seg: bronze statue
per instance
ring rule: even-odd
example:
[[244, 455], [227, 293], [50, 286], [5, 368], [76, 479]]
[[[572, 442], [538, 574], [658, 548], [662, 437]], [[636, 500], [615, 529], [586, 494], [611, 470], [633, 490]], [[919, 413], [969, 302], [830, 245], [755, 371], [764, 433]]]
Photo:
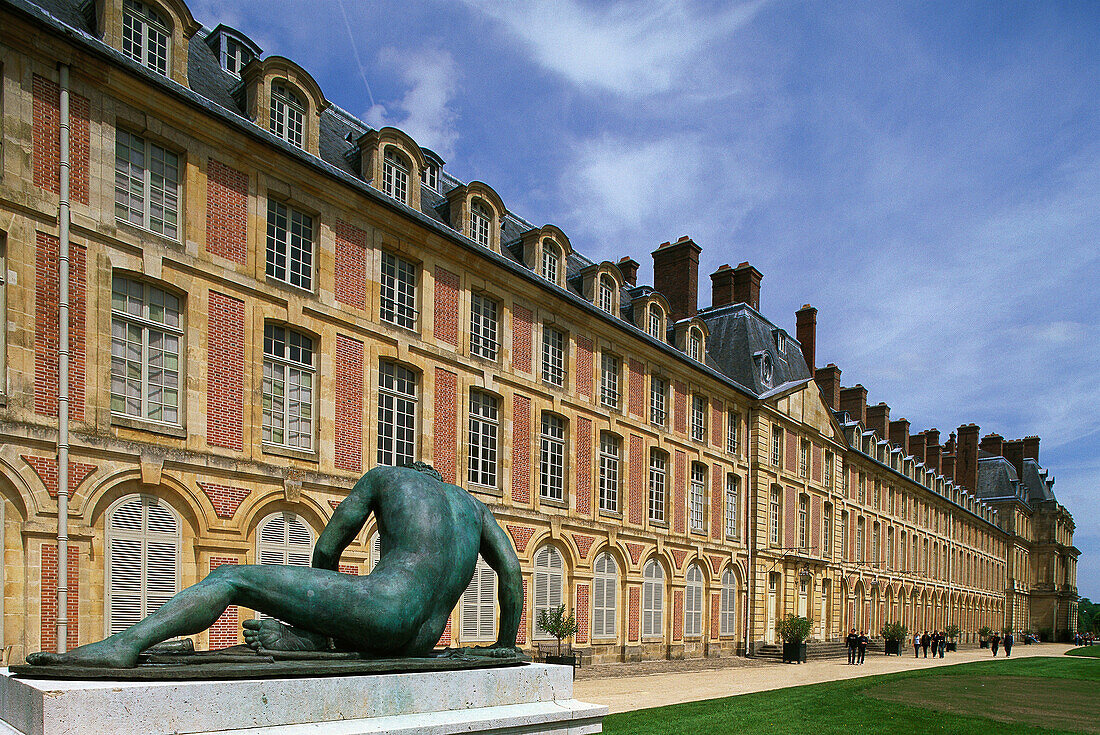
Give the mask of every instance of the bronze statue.
[[[28, 664], [121, 668], [134, 667], [141, 652], [170, 638], [198, 633], [212, 625], [230, 605], [241, 605], [277, 618], [244, 621], [247, 645], [271, 651], [326, 651], [333, 648], [373, 657], [427, 656], [442, 635], [451, 612], [472, 578], [479, 553], [498, 574], [499, 634], [495, 645], [466, 651], [492, 657], [513, 657], [523, 601], [519, 562], [508, 539], [486, 506], [460, 487], [446, 483], [432, 467], [419, 463], [410, 467], [378, 467], [364, 474], [338, 508], [318, 539], [310, 568], [272, 565], [220, 565], [199, 583], [181, 591], [144, 620], [102, 641], [81, 646], [63, 654], [40, 652], [27, 657]], [[373, 512], [381, 538], [380, 561], [369, 575], [358, 577], [337, 572], [339, 558]]]

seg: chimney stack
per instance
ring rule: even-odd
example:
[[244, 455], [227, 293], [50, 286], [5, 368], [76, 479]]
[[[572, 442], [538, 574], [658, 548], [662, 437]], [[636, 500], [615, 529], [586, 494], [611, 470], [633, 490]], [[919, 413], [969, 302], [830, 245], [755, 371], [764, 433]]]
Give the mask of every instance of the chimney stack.
[[637, 285], [637, 274], [640, 264], [629, 256], [625, 256], [616, 264], [619, 269], [625, 283], [629, 286], [633, 287]]
[[1024, 456], [1024, 440], [1022, 439], [1004, 441], [1003, 446], [1004, 458], [1012, 464], [1016, 471], [1018, 478], [1022, 478], [1022, 467]]
[[762, 278], [762, 274], [747, 262], [742, 262], [733, 271], [734, 302], [746, 303], [755, 310], [759, 310], [760, 304], [760, 285]]
[[796, 311], [796, 337], [800, 344], [803, 356], [812, 376], [815, 368], [817, 309], [806, 303], [800, 310]]
[[840, 410], [848, 413], [851, 418], [860, 422], [865, 428], [867, 425], [866, 404], [867, 390], [860, 384], [846, 388], [841, 388], [840, 393]]
[[978, 480], [978, 439], [980, 428], [972, 423], [958, 427], [958, 440], [956, 454], [956, 483], [964, 488], [972, 495], [976, 495]]
[[875, 432], [880, 440], [889, 440], [889, 407], [885, 402], [881, 402], [873, 406], [868, 406], [866, 410], [867, 422], [867, 427]]
[[956, 435], [953, 431], [949, 436], [948, 441], [944, 443], [943, 450], [941, 457], [941, 473], [944, 477], [953, 481], [955, 477], [956, 455]]
[[911, 455], [919, 462], [925, 462], [925, 448], [927, 436], [925, 432], [921, 432], [910, 436], [909, 446]]
[[909, 436], [910, 422], [906, 419], [902, 418], [889, 423], [889, 441], [902, 449], [903, 453], [907, 456], [909, 455]]
[[685, 235], [674, 243], [665, 242], [652, 253], [654, 264], [654, 288], [664, 296], [669, 303], [671, 320], [675, 322], [696, 315], [698, 308], [698, 267], [701, 248]]
[[840, 379], [841, 371], [835, 364], [831, 363], [826, 366], [815, 370], [814, 377], [822, 392], [825, 403], [832, 411], [839, 411], [840, 397], [841, 383]]
[[942, 448], [939, 441], [940, 435], [938, 429], [929, 429], [925, 434], [925, 457], [924, 462], [926, 467], [940, 474]]
[[712, 281], [712, 307], [726, 306], [735, 303], [737, 303], [734, 296], [734, 272], [729, 264], [722, 264], [710, 277]]
[[979, 448], [988, 453], [997, 456], [1004, 456], [1004, 447], [1003, 449], [1004, 440], [1002, 436], [994, 432], [982, 437]]
[[1039, 455], [1040, 437], [1036, 436], [1028, 436], [1023, 438], [1023, 457], [1026, 459], [1031, 459], [1038, 463]]

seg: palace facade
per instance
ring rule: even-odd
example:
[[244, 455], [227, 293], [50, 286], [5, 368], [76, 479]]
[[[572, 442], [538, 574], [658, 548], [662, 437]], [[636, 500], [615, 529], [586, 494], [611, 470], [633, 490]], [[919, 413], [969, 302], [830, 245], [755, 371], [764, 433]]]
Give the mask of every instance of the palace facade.
[[[491, 506], [523, 564], [526, 599], [519, 643], [529, 648], [549, 639], [535, 624], [538, 609], [565, 603], [580, 622], [574, 645], [596, 661], [743, 654], [774, 640], [775, 620], [791, 611], [813, 617], [817, 640], [899, 619], [915, 630], [957, 624], [968, 643], [981, 625], [1063, 634], [1076, 626], [1074, 523], [1039, 460], [1037, 437], [1008, 441], [965, 424], [942, 443], [936, 429], [914, 434], [861, 386], [841, 387], [839, 367], [815, 367], [816, 309], [800, 309], [793, 336], [760, 312], [761, 273], [746, 262], [711, 273], [712, 305], [698, 309], [699, 246], [686, 236], [653, 250], [654, 285], [638, 284], [636, 260], [593, 262], [556, 225], [537, 225], [510, 210], [489, 184], [454, 179], [438, 156], [395, 128], [374, 129], [329, 102], [308, 72], [224, 25], [207, 29], [177, 0], [0, 0], [0, 319], [0, 482], [4, 597], [0, 633], [8, 662], [40, 649], [91, 642], [129, 625], [221, 564], [309, 563], [313, 541], [351, 485], [370, 466], [424, 460]], [[482, 561], [440, 645], [484, 643], [496, 639], [495, 575]], [[378, 550], [372, 521], [343, 557], [342, 572], [369, 574]], [[200, 645], [234, 645], [249, 611], [233, 608], [197, 640]]]

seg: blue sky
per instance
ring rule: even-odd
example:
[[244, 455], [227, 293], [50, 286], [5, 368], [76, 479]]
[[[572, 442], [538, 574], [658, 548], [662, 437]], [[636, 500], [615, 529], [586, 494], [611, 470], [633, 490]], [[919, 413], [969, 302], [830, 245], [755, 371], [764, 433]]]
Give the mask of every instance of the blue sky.
[[987, 3], [628, 2], [451, 0], [444, 2], [191, 0], [193, 15], [209, 27], [223, 21], [247, 34], [269, 54], [284, 54], [311, 71], [330, 100], [375, 125], [394, 124], [443, 156], [456, 177], [490, 183], [512, 211], [536, 223], [558, 224], [579, 250], [598, 260], [630, 255], [642, 263], [641, 280], [651, 282], [651, 252], [659, 243], [688, 233], [702, 247], [701, 304], [709, 304], [709, 274], [722, 264], [749, 261], [763, 272], [762, 311], [793, 333], [794, 311], [805, 302], [819, 307], [818, 364], [838, 363], [846, 386], [859, 382], [917, 430], [936, 427], [944, 434], [969, 421], [1007, 437], [1042, 436], [1040, 460], [1057, 477], [1056, 494], [1076, 517], [1080, 594], [1100, 599], [1100, 273], [1100, 5], [1093, 3]]

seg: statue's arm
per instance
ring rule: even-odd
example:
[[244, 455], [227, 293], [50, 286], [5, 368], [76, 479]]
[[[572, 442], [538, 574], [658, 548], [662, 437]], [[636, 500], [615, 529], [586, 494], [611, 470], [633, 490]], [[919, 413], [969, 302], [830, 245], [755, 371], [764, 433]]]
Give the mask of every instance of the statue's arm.
[[520, 567], [518, 559], [509, 540], [488, 509], [483, 507], [482, 535], [480, 553], [485, 560], [498, 576], [498, 599], [500, 611], [499, 632], [495, 647], [515, 648], [524, 598]]
[[374, 488], [370, 472], [359, 480], [348, 495], [337, 507], [332, 518], [326, 526], [317, 541], [313, 556], [312, 567], [337, 571], [340, 557], [343, 551], [354, 539], [363, 526], [371, 512]]

